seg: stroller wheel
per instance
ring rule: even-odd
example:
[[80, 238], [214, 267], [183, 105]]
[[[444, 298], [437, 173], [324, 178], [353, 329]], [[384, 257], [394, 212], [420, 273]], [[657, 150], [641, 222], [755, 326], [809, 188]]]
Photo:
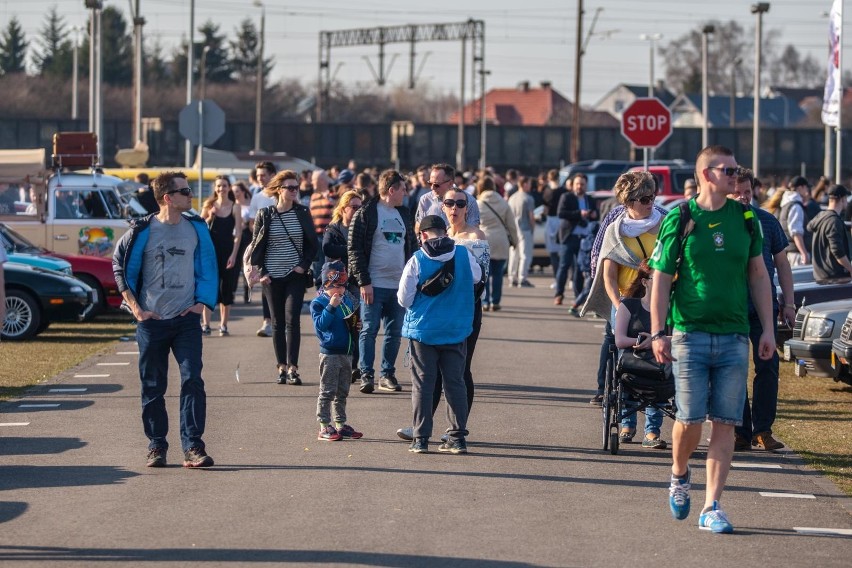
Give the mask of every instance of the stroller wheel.
[[617, 455], [619, 448], [619, 436], [617, 432], [612, 432], [610, 435], [609, 446], [610, 444], [610, 453], [613, 455]]

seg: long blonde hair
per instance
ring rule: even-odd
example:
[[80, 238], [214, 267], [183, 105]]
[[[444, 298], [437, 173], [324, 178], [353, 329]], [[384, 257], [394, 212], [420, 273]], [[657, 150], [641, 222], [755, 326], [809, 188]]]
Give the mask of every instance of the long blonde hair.
[[345, 192], [342, 196], [340, 196], [337, 204], [333, 212], [331, 223], [342, 223], [343, 211], [350, 203], [354, 199], [362, 199], [361, 194], [355, 190], [350, 190]]
[[778, 187], [773, 195], [764, 202], [762, 208], [767, 211], [775, 215], [778, 211], [785, 192], [784, 188]]

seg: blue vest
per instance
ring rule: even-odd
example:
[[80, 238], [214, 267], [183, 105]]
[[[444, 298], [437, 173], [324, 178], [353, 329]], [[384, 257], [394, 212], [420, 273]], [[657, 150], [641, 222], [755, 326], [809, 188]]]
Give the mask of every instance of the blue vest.
[[[474, 308], [473, 281], [467, 250], [464, 246], [455, 245], [455, 266], [454, 279], [451, 285], [437, 296], [428, 296], [418, 291], [411, 306], [406, 311], [402, 333], [404, 337], [430, 345], [448, 345], [462, 342], [471, 334]], [[430, 258], [420, 249], [413, 254], [420, 267], [419, 286], [440, 269], [443, 263]]]

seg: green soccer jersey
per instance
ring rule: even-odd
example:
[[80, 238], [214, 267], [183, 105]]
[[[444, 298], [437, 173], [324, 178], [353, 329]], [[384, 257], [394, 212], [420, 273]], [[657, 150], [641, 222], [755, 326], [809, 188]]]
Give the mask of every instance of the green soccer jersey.
[[[748, 263], [750, 258], [761, 256], [763, 238], [759, 222], [753, 221], [753, 235], [748, 232], [741, 203], [729, 199], [722, 208], [716, 211], [703, 211], [693, 199], [688, 203], [695, 228], [685, 239], [683, 256], [667, 322], [682, 331], [699, 331], [716, 334], [749, 333], [747, 296], [748, 292]], [[649, 265], [654, 269], [671, 275], [675, 274], [679, 245], [679, 208], [675, 208], [664, 219]]]

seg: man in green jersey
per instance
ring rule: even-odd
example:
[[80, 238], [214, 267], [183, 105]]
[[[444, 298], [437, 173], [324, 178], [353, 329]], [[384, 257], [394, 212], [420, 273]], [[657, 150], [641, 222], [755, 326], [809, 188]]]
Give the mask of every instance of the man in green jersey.
[[[663, 222], [649, 266], [656, 270], [651, 302], [653, 351], [659, 363], [672, 362], [675, 376], [677, 416], [673, 429], [673, 460], [669, 502], [672, 514], [680, 521], [689, 515], [690, 470], [687, 462], [701, 440], [703, 421], [711, 421], [711, 433], [707, 452], [705, 505], [699, 518], [699, 527], [719, 533], [733, 533], [733, 527], [718, 504], [729, 471], [734, 447], [734, 426], [741, 424], [747, 381], [749, 344], [749, 324], [747, 296], [750, 292], [763, 329], [759, 343], [759, 358], [768, 359], [776, 351], [772, 330], [771, 285], [762, 257], [762, 234], [759, 223], [746, 220], [746, 211], [737, 201], [726, 199], [734, 189], [738, 167], [732, 151], [722, 146], [710, 146], [699, 152], [696, 161], [696, 176], [700, 189], [697, 197], [689, 202], [690, 221], [686, 225], [686, 236], [681, 238], [679, 208], [670, 212]], [[670, 339], [665, 332], [667, 320], [674, 330]], [[677, 272], [677, 281], [672, 292], [673, 279]]]

